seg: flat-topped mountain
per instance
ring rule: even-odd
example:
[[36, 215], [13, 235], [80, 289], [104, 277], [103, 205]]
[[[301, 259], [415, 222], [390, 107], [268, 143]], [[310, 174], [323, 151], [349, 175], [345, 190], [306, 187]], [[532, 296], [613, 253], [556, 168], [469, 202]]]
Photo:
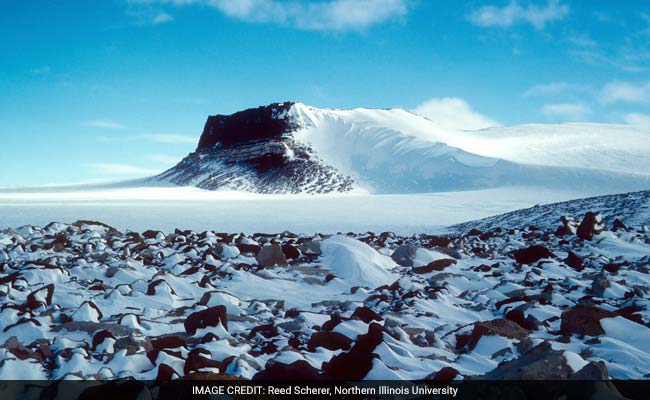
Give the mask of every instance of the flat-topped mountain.
[[244, 110], [230, 115], [215, 115], [208, 118], [196, 149], [177, 165], [153, 179], [185, 186], [189, 185], [212, 190], [222, 189], [269, 193], [324, 193], [360, 190], [376, 193], [402, 193], [459, 191], [514, 186], [530, 186], [548, 189], [583, 189], [603, 193], [612, 193], [650, 188], [650, 130], [620, 125], [588, 124], [534, 125], [498, 127], [477, 131], [458, 131], [445, 128], [422, 116], [400, 109], [322, 109], [291, 101]]

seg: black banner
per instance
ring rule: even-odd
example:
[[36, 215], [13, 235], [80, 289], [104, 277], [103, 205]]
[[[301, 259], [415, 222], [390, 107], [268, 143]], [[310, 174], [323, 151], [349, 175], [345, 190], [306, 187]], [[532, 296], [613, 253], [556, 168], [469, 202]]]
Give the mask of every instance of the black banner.
[[181, 380], [164, 382], [122, 380], [115, 381], [0, 381], [0, 399], [77, 399], [81, 400], [114, 399], [118, 400], [179, 399], [283, 399], [297, 398], [306, 399], [321, 399], [325, 398], [344, 399], [504, 399], [540, 400], [607, 399], [650, 399], [650, 381], [454, 381], [445, 383], [429, 381], [365, 381], [361, 382], [307, 381], [286, 382], [233, 380], [201, 381], [185, 381]]

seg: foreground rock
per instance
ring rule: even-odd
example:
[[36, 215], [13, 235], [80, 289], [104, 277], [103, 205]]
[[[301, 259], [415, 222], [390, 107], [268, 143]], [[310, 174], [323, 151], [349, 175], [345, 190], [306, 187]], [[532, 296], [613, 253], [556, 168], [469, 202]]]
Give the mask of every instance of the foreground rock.
[[[342, 235], [338, 236], [258, 233], [250, 235], [212, 231], [124, 232], [94, 221], [2, 230], [0, 238], [0, 379], [103, 379], [132, 378], [143, 381], [178, 379], [336, 379], [341, 380], [396, 379], [448, 381], [454, 379], [647, 379], [650, 375], [650, 302], [650, 237], [647, 229], [620, 221], [615, 232], [599, 226], [597, 217], [581, 218], [582, 214], [543, 224], [475, 229], [467, 234], [441, 237], [423, 234], [406, 237], [387, 232]], [[592, 240], [578, 237], [578, 221], [585, 221]], [[558, 235], [558, 221], [565, 229]]]

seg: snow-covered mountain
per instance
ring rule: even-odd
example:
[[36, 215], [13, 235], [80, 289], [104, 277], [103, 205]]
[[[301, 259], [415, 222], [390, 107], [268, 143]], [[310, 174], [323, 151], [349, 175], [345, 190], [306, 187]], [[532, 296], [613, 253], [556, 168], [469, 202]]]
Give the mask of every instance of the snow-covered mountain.
[[158, 176], [154, 180], [209, 189], [231, 189], [265, 193], [317, 193], [361, 190], [376, 193], [438, 192], [516, 186], [552, 188], [583, 188], [605, 193], [612, 193], [650, 188], [650, 130], [620, 125], [588, 124], [528, 125], [492, 128], [478, 131], [457, 131], [444, 128], [429, 119], [401, 109], [322, 109], [298, 103], [284, 102], [242, 111], [231, 115], [217, 115], [208, 118], [197, 149], [176, 166]]

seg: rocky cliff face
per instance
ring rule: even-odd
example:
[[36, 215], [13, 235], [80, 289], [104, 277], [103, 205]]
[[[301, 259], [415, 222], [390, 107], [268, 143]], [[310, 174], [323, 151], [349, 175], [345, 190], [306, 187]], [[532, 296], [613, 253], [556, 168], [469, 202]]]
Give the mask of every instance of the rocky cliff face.
[[155, 178], [181, 185], [191, 185], [210, 190], [222, 189], [243, 190], [261, 193], [315, 193], [344, 192], [353, 189], [353, 179], [340, 173], [334, 168], [323, 163], [310, 148], [293, 140], [292, 133], [301, 127], [289, 114], [294, 103], [286, 102], [246, 110], [230, 115], [215, 115], [208, 118], [196, 150], [174, 167]]
[[298, 126], [287, 116], [294, 102], [283, 102], [249, 109], [229, 115], [221, 115], [209, 116], [198, 144], [197, 151], [208, 150], [219, 144], [230, 146], [251, 141], [272, 139], [277, 138], [298, 128]]

